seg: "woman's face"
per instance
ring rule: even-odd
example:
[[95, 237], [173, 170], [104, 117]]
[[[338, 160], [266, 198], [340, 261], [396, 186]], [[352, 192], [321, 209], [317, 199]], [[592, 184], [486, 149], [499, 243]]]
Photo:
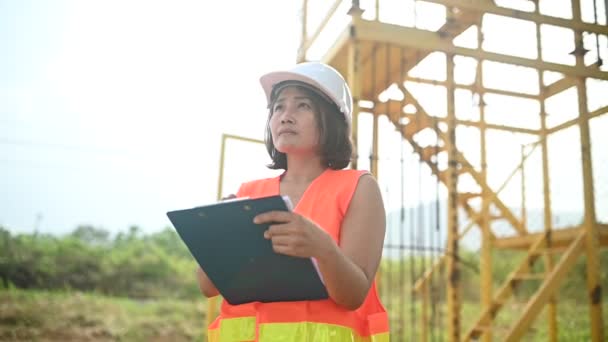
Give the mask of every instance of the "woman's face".
[[274, 146], [279, 152], [297, 154], [316, 154], [318, 150], [319, 140], [319, 133], [316, 118], [315, 107], [309, 95], [296, 86], [289, 86], [281, 90], [271, 109], [270, 127]]

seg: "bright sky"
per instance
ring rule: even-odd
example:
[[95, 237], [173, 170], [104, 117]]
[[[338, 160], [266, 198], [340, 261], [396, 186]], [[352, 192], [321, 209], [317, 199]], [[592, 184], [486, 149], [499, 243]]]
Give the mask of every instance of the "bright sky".
[[[221, 133], [226, 133], [262, 139], [266, 113], [264, 96], [257, 79], [262, 73], [293, 64], [300, 35], [299, 1], [202, 1], [194, 0], [164, 1], [20, 1], [0, 0], [0, 113], [0, 224], [14, 231], [69, 232], [79, 224], [92, 224], [115, 232], [135, 224], [150, 232], [169, 225], [165, 211], [212, 202], [216, 199]], [[552, 202], [557, 208], [581, 212], [582, 186], [576, 165], [569, 174], [561, 171], [578, 164], [576, 128], [553, 138], [552, 182], [557, 194]], [[535, 58], [534, 26], [486, 15], [484, 50]], [[268, 159], [261, 146], [228, 141], [224, 193], [233, 192], [241, 181], [270, 173], [263, 168]], [[412, 1], [383, 0], [382, 21], [434, 30], [445, 20], [441, 6], [420, 2], [414, 7]], [[491, 122], [538, 128], [538, 105], [518, 99], [487, 95], [486, 115]], [[495, 133], [490, 142], [490, 183], [497, 188], [518, 162], [520, 144], [534, 140], [529, 137]], [[400, 146], [380, 164], [388, 209], [401, 206], [399, 193], [393, 185], [400, 180], [398, 156], [401, 146], [391, 125], [382, 121], [383, 146]], [[494, 80], [509, 90], [537, 91], [536, 74], [525, 68], [512, 68], [496, 63], [484, 63], [487, 86]], [[434, 181], [426, 174], [419, 177], [415, 158], [404, 145], [408, 166], [404, 187], [411, 201], [434, 199]], [[554, 27], [544, 27], [543, 57], [557, 63], [572, 64], [569, 33]], [[432, 116], [445, 114], [445, 94], [436, 86], [410, 83], [405, 84]], [[576, 100], [568, 90], [546, 105], [554, 125], [576, 115]], [[445, 78], [445, 57], [437, 52], [431, 55], [411, 74], [439, 80]], [[479, 115], [473, 94], [461, 89], [456, 93], [457, 117], [475, 120]], [[459, 142], [474, 166], [479, 164], [478, 136], [463, 129]], [[456, 80], [470, 85], [476, 65], [462, 56], [456, 60]], [[590, 110], [606, 105], [606, 83], [590, 83]], [[561, 0], [557, 3], [541, 1], [541, 9], [547, 14], [564, 17], [572, 15]], [[504, 192], [504, 200], [513, 206], [519, 205], [518, 181]], [[592, 133], [597, 141], [608, 127], [607, 115], [598, 119]], [[598, 207], [608, 207], [608, 181], [598, 189]], [[332, 1], [309, 0], [312, 13], [323, 13]], [[476, 32], [472, 30], [459, 39], [458, 44], [473, 47]], [[531, 189], [528, 206], [538, 208], [543, 199]], [[373, 18], [373, 0], [362, 1], [366, 18]], [[593, 21], [589, 0], [585, 0], [583, 14], [587, 21]], [[326, 47], [321, 44], [308, 57], [315, 60]], [[539, 178], [529, 175], [530, 188], [538, 190]], [[360, 135], [363, 155], [370, 139], [364, 133]], [[603, 59], [608, 60], [606, 37], [601, 37]], [[462, 179], [462, 191], [472, 191], [471, 180]], [[529, 10], [527, 1], [518, 1], [523, 10]], [[588, 36], [585, 46], [594, 46], [593, 37]], [[369, 127], [369, 118], [362, 117], [361, 124]], [[418, 179], [422, 179], [422, 191], [418, 194]], [[538, 177], [538, 168], [528, 171]], [[426, 143], [435, 142], [431, 133]]]
[[[20, 1], [0, 0], [0, 147], [0, 223], [16, 231], [32, 231], [37, 224], [40, 231], [62, 232], [71, 230], [81, 223], [88, 223], [114, 231], [136, 224], [148, 231], [160, 229], [169, 224], [164, 214], [168, 210], [210, 202], [216, 199], [221, 133], [227, 133], [262, 138], [266, 114], [264, 96], [257, 79], [263, 72], [293, 64], [299, 36], [298, 11], [291, 2], [277, 0], [261, 2], [205, 1]], [[250, 169], [264, 169], [264, 159], [252, 159]], [[227, 168], [236, 159], [233, 150], [227, 161]]]

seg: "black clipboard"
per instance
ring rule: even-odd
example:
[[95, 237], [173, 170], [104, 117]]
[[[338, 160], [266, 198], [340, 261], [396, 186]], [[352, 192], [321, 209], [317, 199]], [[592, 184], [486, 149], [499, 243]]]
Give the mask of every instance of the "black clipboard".
[[253, 218], [260, 213], [275, 210], [290, 210], [281, 195], [252, 199], [239, 199], [188, 209], [167, 212], [167, 216], [192, 255], [214, 284], [220, 293], [229, 303], [234, 305], [257, 301], [264, 302], [313, 300], [328, 299], [328, 294], [313, 259], [294, 257], [275, 253], [272, 248], [271, 241], [264, 238], [262, 233], [270, 226], [266, 224], [253, 224]]

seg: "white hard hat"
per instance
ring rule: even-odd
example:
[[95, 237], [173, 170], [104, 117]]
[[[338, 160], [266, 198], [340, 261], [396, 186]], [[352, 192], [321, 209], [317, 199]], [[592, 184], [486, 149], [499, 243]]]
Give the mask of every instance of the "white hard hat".
[[275, 86], [283, 82], [290, 81], [295, 81], [302, 82], [318, 90], [336, 104], [340, 111], [344, 114], [346, 121], [350, 124], [352, 115], [353, 99], [349, 88], [346, 82], [340, 73], [332, 67], [326, 64], [319, 62], [304, 62], [296, 65], [289, 70], [271, 72], [264, 75], [259, 79], [266, 94], [267, 100], [269, 104], [272, 99], [273, 91]]

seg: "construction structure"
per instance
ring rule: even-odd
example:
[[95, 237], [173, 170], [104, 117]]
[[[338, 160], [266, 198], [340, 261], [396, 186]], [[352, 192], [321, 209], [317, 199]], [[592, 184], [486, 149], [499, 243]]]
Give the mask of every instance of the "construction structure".
[[[394, 294], [407, 300], [386, 300], [391, 316], [391, 339], [428, 341], [433, 326], [444, 331], [441, 341], [495, 340], [516, 341], [524, 339], [532, 325], [547, 322], [548, 339], [555, 341], [558, 335], [557, 312], [559, 287], [579, 260], [586, 260], [586, 291], [591, 341], [605, 341], [606, 312], [602, 313], [602, 291], [600, 278], [600, 250], [608, 245], [608, 171], [608, 153], [600, 129], [608, 123], [608, 69], [603, 63], [608, 56], [606, 2], [577, 0], [555, 1], [429, 0], [303, 1], [301, 42], [297, 60], [322, 60], [346, 75], [354, 96], [353, 137], [360, 158], [352, 163], [354, 169], [367, 158], [367, 166], [383, 182], [399, 189], [399, 179], [383, 179], [383, 153], [381, 121], [389, 122], [443, 190], [446, 206], [435, 205], [437, 228], [442, 219], [447, 229], [439, 247], [442, 252], [418, 274], [412, 294], [404, 290]], [[466, 326], [462, 318], [461, 278], [463, 264], [459, 257], [459, 247], [468, 234], [476, 231], [479, 244], [480, 301], [475, 315]], [[500, 249], [518, 250], [520, 263], [505, 276], [501, 286], [493, 286], [493, 253]], [[498, 327], [496, 321], [520, 284], [535, 283], [534, 291], [506, 327]], [[429, 318], [431, 281], [442, 267], [445, 271], [438, 290], [443, 294], [441, 323]], [[577, 215], [571, 220], [558, 218], [561, 203], [572, 203]], [[411, 324], [403, 316], [405, 302], [411, 299], [418, 303]], [[385, 249], [409, 249], [403, 242], [387, 237]], [[361, 149], [360, 136], [367, 130], [372, 139], [369, 149]], [[534, 217], [526, 208], [540, 208], [540, 217]], [[470, 101], [469, 110], [462, 106], [463, 98]], [[372, 118], [362, 125], [361, 114]], [[395, 282], [380, 275], [379, 282]], [[547, 314], [542, 320], [538, 318], [545, 307]], [[517, 197], [522, 205], [515, 206], [512, 199]], [[504, 151], [516, 151], [517, 159]], [[403, 154], [393, 159], [403, 162]]]

